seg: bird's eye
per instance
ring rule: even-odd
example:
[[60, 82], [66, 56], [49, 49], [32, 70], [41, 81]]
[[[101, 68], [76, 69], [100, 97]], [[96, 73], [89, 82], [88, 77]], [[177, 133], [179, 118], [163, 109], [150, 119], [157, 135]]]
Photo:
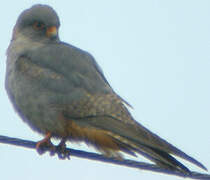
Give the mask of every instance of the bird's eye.
[[43, 23], [39, 22], [38, 23], [37, 21], [33, 23], [33, 28], [36, 30], [40, 30], [44, 29], [45, 25]]

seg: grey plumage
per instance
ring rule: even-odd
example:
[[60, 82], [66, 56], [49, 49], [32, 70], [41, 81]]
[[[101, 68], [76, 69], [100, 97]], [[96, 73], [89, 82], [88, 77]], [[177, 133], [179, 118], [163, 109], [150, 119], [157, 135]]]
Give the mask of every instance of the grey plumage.
[[[119, 147], [119, 150], [134, 155], [135, 152], [143, 155], [157, 164], [166, 168], [177, 170], [186, 173], [190, 173], [190, 170], [174, 158], [172, 155], [178, 156], [193, 163], [203, 169], [207, 170], [201, 163], [186, 154], [150, 131], [133, 119], [126, 106], [128, 103], [115, 93], [104, 76], [103, 72], [94, 59], [89, 53], [59, 40], [58, 34], [49, 37], [46, 34], [50, 27], [55, 27], [58, 29], [60, 25], [58, 17], [54, 10], [51, 7], [43, 5], [36, 5], [29, 9], [24, 11], [19, 17], [15, 26], [11, 43], [8, 49], [7, 68], [6, 79], [5, 83], [8, 94], [16, 110], [25, 122], [26, 122], [35, 130], [43, 134], [50, 132], [52, 136], [79, 141], [85, 141], [92, 144], [102, 151], [110, 153], [115, 156], [119, 155], [117, 151], [97, 145], [97, 141], [87, 136], [82, 135], [78, 135], [79, 130], [84, 131], [88, 129], [90, 132], [93, 130], [104, 134]], [[73, 134], [71, 127], [72, 123], [79, 127], [77, 131], [77, 136]]]

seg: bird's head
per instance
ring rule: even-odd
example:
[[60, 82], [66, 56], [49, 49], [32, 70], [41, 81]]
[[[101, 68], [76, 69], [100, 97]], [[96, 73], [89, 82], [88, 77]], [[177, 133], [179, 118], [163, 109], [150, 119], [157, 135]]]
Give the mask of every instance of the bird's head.
[[55, 11], [50, 7], [46, 5], [42, 5], [38, 4], [40, 5], [35, 5], [28, 9], [22, 12], [18, 18], [18, 19], [13, 32], [13, 39], [17, 38], [19, 34], [27, 38], [29, 38], [33, 41], [54, 41], [59, 40], [58, 33], [58, 29], [60, 25], [59, 19]]

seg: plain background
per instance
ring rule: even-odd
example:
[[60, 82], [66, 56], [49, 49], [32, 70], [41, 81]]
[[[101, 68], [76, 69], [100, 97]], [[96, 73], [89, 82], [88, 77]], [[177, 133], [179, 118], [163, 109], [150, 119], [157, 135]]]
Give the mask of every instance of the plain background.
[[[162, 0], [149, 0], [145, 1], [137, 0], [83, 0], [72, 1], [61, 0], [37, 1], [27, 0], [15, 1], [9, 0], [1, 3], [0, 12], [1, 21], [0, 38], [0, 104], [1, 110], [0, 135], [4, 135], [38, 141], [43, 137], [33, 131], [24, 123], [20, 119], [14, 111], [7, 97], [4, 87], [6, 56], [6, 50], [11, 38], [12, 30], [18, 16], [23, 10], [37, 3], [49, 4], [56, 10], [61, 20], [60, 39], [90, 52], [101, 66], [108, 80], [114, 89], [135, 108], [131, 111], [135, 119], [157, 134], [200, 161], [210, 170], [210, 136], [209, 132], [210, 122], [210, 55], [209, 51], [210, 45], [210, 0], [178, 0], [174, 1]], [[177, 177], [139, 170], [72, 157], [70, 161], [59, 160], [55, 157], [51, 157], [47, 154], [40, 156], [34, 151], [18, 147], [0, 144], [0, 159], [1, 179], [9, 180], [16, 179], [26, 179], [30, 180], [45, 179], [55, 180], [60, 179], [98, 180], [117, 179], [125, 180], [154, 179], [168, 180], [183, 179]], [[68, 144], [73, 148], [79, 148], [85, 150], [93, 150], [84, 145]], [[189, 163], [185, 163], [189, 168], [202, 172], [197, 168]], [[140, 156], [138, 160], [144, 160]]]

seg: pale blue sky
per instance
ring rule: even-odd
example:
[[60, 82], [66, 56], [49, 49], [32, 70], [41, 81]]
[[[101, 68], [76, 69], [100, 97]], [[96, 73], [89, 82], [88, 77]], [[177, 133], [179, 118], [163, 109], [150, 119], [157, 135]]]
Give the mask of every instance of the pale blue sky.
[[[1, 21], [0, 66], [0, 104], [1, 110], [0, 135], [5, 135], [38, 141], [43, 137], [32, 131], [25, 123], [23, 123], [14, 111], [9, 101], [4, 88], [5, 68], [6, 59], [5, 52], [11, 38], [12, 29], [19, 14], [25, 9], [36, 3], [50, 4], [57, 12], [61, 20], [60, 39], [90, 52], [101, 66], [108, 80], [115, 90], [133, 106], [132, 113], [135, 119], [168, 141], [200, 161], [210, 170], [210, 85], [209, 81], [210, 73], [210, 0], [178, 0], [174, 1], [162, 0], [149, 0], [145, 1], [137, 0], [91, 0], [81, 1], [52, 0], [44, 1], [26, 0], [16, 1], [8, 0], [1, 3], [0, 12]], [[1, 179], [9, 180], [16, 179], [26, 179], [30, 180], [45, 179], [55, 180], [59, 179], [100, 180], [114, 179], [127, 180], [151, 179], [158, 180], [174, 180], [183, 178], [144, 171], [72, 157], [70, 161], [62, 161], [48, 155], [39, 156], [35, 151], [7, 145], [0, 143], [0, 159]], [[84, 150], [93, 150], [83, 146], [77, 146], [73, 144], [68, 144], [73, 148], [80, 148]], [[200, 170], [195, 167], [185, 163], [189, 167], [195, 170]]]

